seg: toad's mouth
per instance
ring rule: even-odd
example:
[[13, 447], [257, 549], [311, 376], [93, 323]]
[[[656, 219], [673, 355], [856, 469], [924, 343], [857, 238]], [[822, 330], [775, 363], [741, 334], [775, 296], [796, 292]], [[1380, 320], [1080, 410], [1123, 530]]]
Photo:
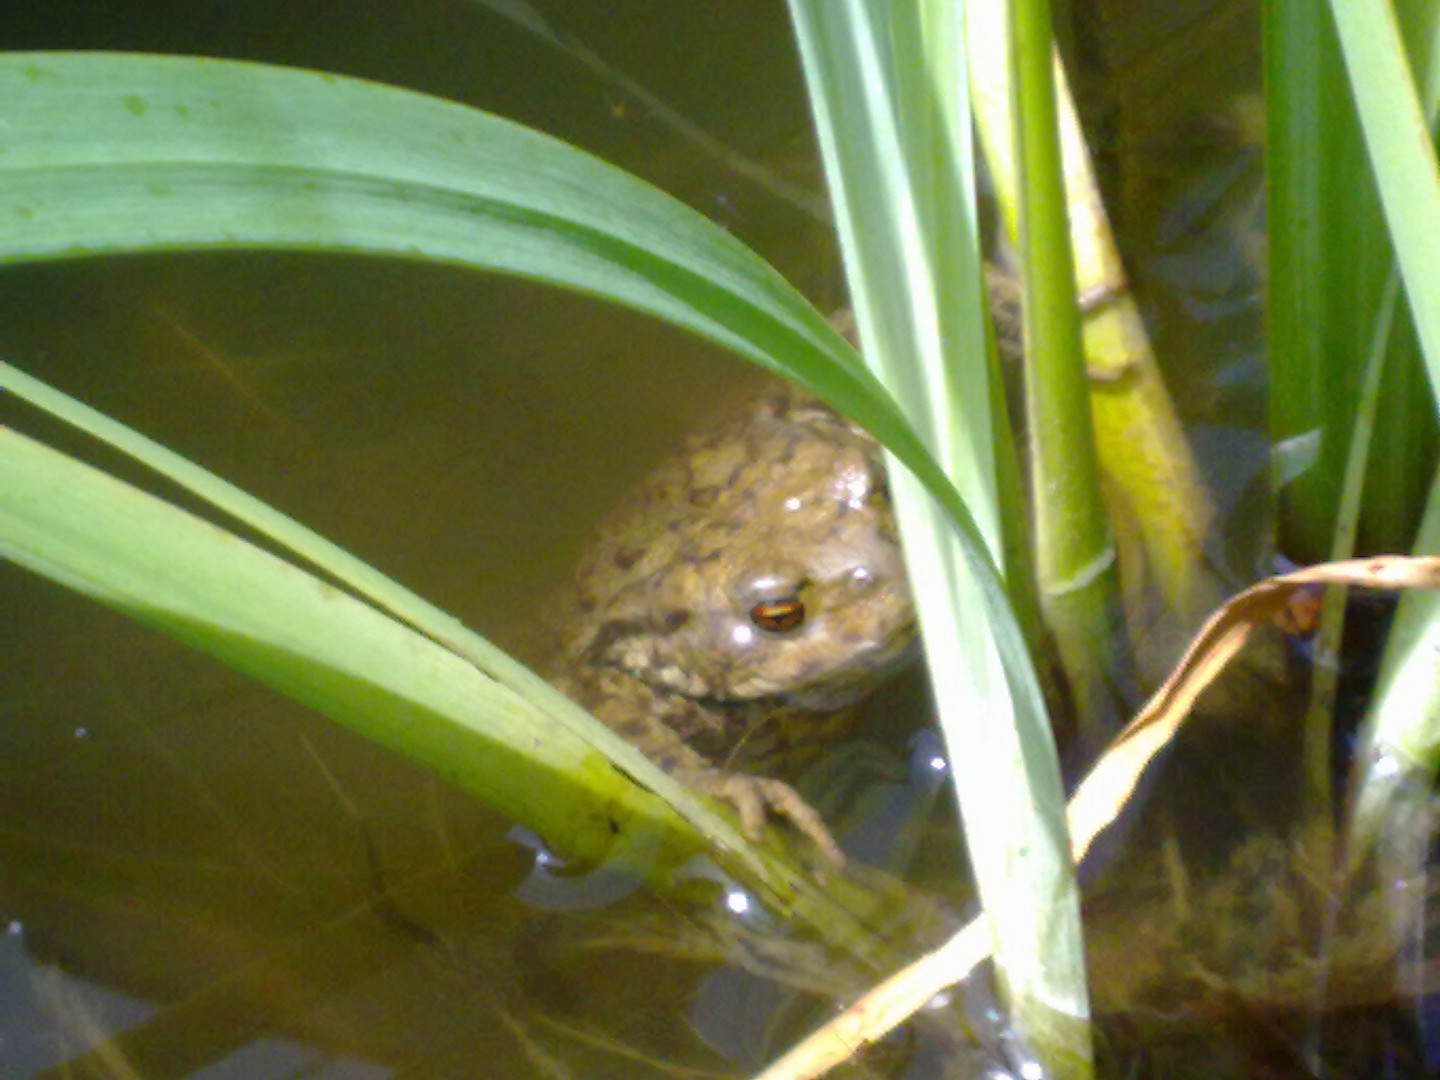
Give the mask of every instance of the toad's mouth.
[[919, 638], [912, 625], [904, 632], [898, 633], [860, 654], [848, 655], [842, 660], [801, 673], [790, 672], [780, 687], [771, 680], [756, 678], [747, 685], [734, 686], [714, 700], [716, 705], [753, 708], [772, 704], [783, 709], [810, 712], [827, 712], [846, 708], [866, 696], [890, 676], [919, 658]]

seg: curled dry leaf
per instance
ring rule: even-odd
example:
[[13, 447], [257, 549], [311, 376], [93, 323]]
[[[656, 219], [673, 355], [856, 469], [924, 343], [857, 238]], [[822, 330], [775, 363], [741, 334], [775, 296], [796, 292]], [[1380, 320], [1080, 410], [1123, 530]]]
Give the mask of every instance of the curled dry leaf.
[[[1131, 797], [1146, 766], [1175, 735], [1195, 701], [1240, 650], [1254, 628], [1274, 619], [1287, 626], [1295, 616], [1294, 597], [1316, 586], [1337, 585], [1376, 589], [1440, 588], [1440, 558], [1390, 555], [1321, 564], [1263, 580], [1238, 594], [1210, 616], [1168, 678], [1118, 736], [1071, 797], [1067, 813], [1073, 857], [1079, 862], [1101, 830], [1114, 821]], [[940, 992], [964, 979], [991, 953], [988, 928], [982, 916], [963, 928], [951, 941], [890, 976], [767, 1068], [755, 1080], [807, 1080], [818, 1076], [892, 1030]]]
[[1067, 815], [1073, 855], [1079, 861], [1100, 831], [1115, 819], [1129, 799], [1145, 767], [1174, 736], [1197, 698], [1218, 676], [1256, 627], [1277, 617], [1293, 618], [1291, 601], [1296, 593], [1315, 586], [1344, 585], [1375, 589], [1440, 588], [1440, 557], [1379, 556], [1316, 565], [1299, 571], [1265, 579], [1240, 593], [1211, 615], [1172, 672], [1142, 710], [1128, 724], [1089, 773], [1070, 800]]

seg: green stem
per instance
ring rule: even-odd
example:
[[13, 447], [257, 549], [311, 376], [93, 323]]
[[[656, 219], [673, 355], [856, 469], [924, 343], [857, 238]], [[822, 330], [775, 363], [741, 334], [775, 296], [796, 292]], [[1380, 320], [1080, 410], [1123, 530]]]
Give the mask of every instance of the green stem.
[[1057, 118], [1049, 7], [1043, 0], [1015, 3], [1011, 49], [1014, 71], [1012, 90], [1018, 136], [1015, 144], [1019, 182], [1019, 245], [1025, 281], [1026, 406], [1029, 429], [1036, 572], [1049, 628], [1054, 634], [1079, 714], [1082, 737], [1097, 746], [1111, 727], [1114, 710], [1108, 675], [1119, 663], [1111, 623], [1117, 584], [1115, 552], [1099, 493], [1098, 471], [1081, 334]]

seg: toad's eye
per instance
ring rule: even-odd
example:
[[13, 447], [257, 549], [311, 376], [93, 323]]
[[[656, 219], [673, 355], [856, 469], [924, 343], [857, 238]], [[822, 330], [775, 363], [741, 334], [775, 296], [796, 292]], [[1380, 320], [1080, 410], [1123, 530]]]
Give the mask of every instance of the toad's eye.
[[805, 619], [805, 605], [798, 595], [791, 594], [783, 597], [764, 599], [754, 604], [750, 609], [750, 619], [761, 629], [772, 632], [781, 633], [792, 631], [802, 625]]
[[803, 566], [787, 562], [754, 568], [737, 584], [734, 595], [736, 603], [735, 613], [744, 612], [752, 625], [770, 634], [778, 635], [793, 634], [805, 624], [807, 618], [816, 615], [812, 583]]

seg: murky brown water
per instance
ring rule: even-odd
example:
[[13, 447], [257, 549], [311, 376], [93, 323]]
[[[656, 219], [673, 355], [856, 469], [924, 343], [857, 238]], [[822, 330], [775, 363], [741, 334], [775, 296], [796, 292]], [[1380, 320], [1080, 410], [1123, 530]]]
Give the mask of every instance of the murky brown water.
[[[537, 872], [532, 848], [502, 820], [404, 762], [183, 648], [9, 567], [0, 567], [0, 921], [0, 1076], [29, 1077], [71, 1061], [77, 1075], [407, 1077], [746, 1075], [829, 1011], [827, 998], [788, 991], [755, 972], [769, 965], [814, 972], [811, 960], [762, 955], [764, 936], [716, 938], [702, 920], [599, 874]], [[574, 296], [440, 268], [306, 256], [252, 255], [120, 260], [5, 272], [0, 344], [5, 357], [269, 500], [502, 643], [524, 653], [544, 589], [567, 567], [591, 522], [723, 392], [754, 375], [677, 332]], [[1215, 556], [1234, 580], [1253, 573], [1267, 547], [1257, 269], [1245, 256], [1259, 161], [1238, 133], [1236, 96], [1257, 88], [1253, 9], [1193, 3], [1115, 30], [1127, 13], [1106, 10], [1078, 36], [1105, 81], [1127, 88], [1098, 120], [1112, 125], [1106, 176], [1126, 202], [1116, 218], [1174, 387], [1228, 521]], [[1224, 983], [1226, 950], [1263, 951], [1265, 925], [1296, 887], [1291, 864], [1253, 837], [1293, 824], [1283, 648], [1276, 644], [1239, 695], [1268, 719], [1210, 727], [1172, 760], [1144, 818], [1116, 841], [1122, 856], [1090, 874], [1096, 998], [1115, 1075], [1175, 1076], [1176, 1061], [1204, 1062], [1209, 1075], [1303, 1075], [1305, 1006], [1263, 981]], [[326, 5], [225, 8], [117, 4], [50, 17], [28, 7], [0, 28], [6, 47], [108, 47], [244, 56], [365, 75], [467, 100], [556, 133], [654, 179], [753, 243], [823, 306], [839, 298], [826, 229], [690, 149], [619, 89], [472, 3], [348, 6], [341, 26]], [[554, 5], [557, 24], [717, 135], [799, 183], [813, 182], [804, 103], [781, 4], [682, 5]], [[964, 895], [951, 843], [948, 801], [926, 777], [931, 744], [907, 740], [925, 716], [924, 688], [914, 679], [885, 692], [860, 740], [828, 763], [833, 813], [853, 848], [940, 893]], [[940, 1038], [922, 1031], [881, 1047], [852, 1075], [980, 1075]], [[1188, 955], [1174, 937], [1204, 924], [1205, 903], [1238, 923], [1257, 911], [1261, 931], [1232, 939], [1219, 930]], [[1208, 68], [1217, 82], [1203, 94], [1174, 73]]]

